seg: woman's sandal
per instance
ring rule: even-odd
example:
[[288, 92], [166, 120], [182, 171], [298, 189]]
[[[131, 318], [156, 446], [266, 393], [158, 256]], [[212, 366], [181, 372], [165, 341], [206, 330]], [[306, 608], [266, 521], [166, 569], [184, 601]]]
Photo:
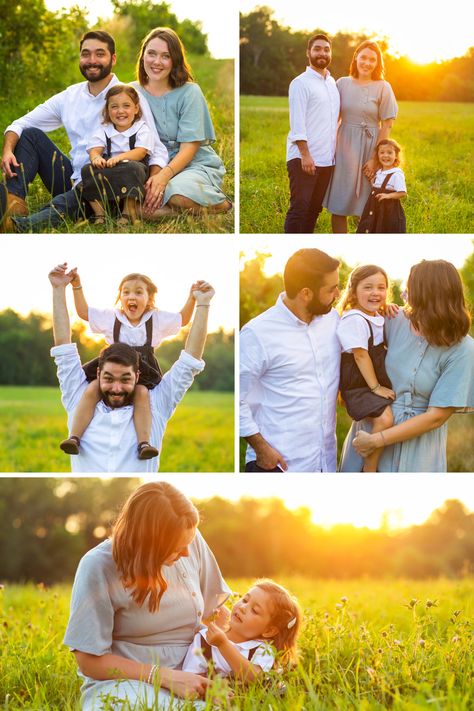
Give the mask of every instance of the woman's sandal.
[[151, 445], [146, 441], [144, 441], [139, 443], [137, 448], [138, 452], [138, 459], [142, 460], [146, 460], [151, 459], [158, 456], [159, 452], [156, 448]]
[[106, 225], [105, 216], [99, 215], [94, 215], [89, 218], [89, 223], [92, 224], [102, 226]]
[[76, 436], [72, 436], [62, 441], [59, 446], [64, 452], [70, 455], [78, 455], [80, 450], [80, 439]]

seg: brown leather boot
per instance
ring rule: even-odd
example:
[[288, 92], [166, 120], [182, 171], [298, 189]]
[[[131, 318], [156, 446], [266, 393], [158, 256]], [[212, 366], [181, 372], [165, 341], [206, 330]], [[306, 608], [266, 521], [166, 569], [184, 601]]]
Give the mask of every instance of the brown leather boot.
[[0, 232], [8, 233], [15, 232], [14, 222], [10, 219], [12, 215], [27, 216], [29, 213], [28, 207], [25, 199], [17, 196], [8, 192], [4, 183], [0, 184]]

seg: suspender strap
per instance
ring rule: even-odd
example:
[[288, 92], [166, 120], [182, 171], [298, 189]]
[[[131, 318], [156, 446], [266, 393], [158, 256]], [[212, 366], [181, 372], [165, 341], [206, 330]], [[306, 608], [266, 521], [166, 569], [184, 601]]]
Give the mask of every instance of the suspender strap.
[[146, 334], [147, 338], [146, 345], [150, 347], [152, 347], [153, 325], [152, 320], [153, 322], [153, 316], [149, 316], [151, 317], [146, 321], [145, 326], [146, 324]]
[[116, 316], [115, 319], [113, 330], [113, 342], [115, 343], [119, 342], [119, 338], [121, 327], [121, 323], [120, 321]]
[[[207, 641], [201, 633], [201, 647], [203, 651], [204, 658], [208, 661], [212, 661], [212, 647]], [[258, 647], [253, 647], [249, 652], [248, 661], [251, 661]]]
[[[111, 157], [111, 138], [106, 134], [105, 133], [106, 147], [106, 152], [107, 156]], [[129, 150], [133, 150], [135, 148], [137, 132], [129, 137]]]
[[382, 184], [380, 190], [384, 190], [389, 180], [392, 176], [395, 173], [389, 173], [384, 179]]

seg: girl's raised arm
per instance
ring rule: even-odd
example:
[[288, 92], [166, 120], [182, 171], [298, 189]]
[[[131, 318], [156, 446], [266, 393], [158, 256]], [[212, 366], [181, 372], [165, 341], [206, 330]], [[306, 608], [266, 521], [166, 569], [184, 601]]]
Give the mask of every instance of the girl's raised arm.
[[89, 321], [88, 312], [88, 304], [86, 300], [81, 282], [81, 280], [76, 268], [71, 270], [71, 274], [74, 274], [71, 284], [73, 289], [74, 301], [76, 310], [78, 315], [82, 320]]

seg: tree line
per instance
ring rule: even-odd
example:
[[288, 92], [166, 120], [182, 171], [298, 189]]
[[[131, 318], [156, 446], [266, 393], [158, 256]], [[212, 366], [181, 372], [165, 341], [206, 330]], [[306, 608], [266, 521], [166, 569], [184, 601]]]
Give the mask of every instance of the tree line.
[[[225, 577], [246, 577], [299, 575], [313, 578], [402, 577], [421, 579], [443, 576], [456, 578], [474, 573], [474, 516], [458, 500], [448, 500], [422, 524], [396, 531], [383, 526], [377, 531], [343, 524], [326, 529], [312, 523], [309, 509], [288, 510], [280, 499], [242, 498], [238, 503], [214, 497], [196, 502], [202, 517], [200, 529], [214, 553]], [[34, 581], [49, 584], [71, 580], [81, 556], [110, 534], [111, 526], [128, 494], [139, 485], [139, 479], [39, 479], [5, 478], [0, 480], [0, 581]]]
[[[26, 316], [21, 316], [11, 309], [0, 312], [0, 385], [57, 386], [56, 368], [50, 354], [50, 349], [53, 344], [53, 332], [50, 318], [44, 314], [32, 313]], [[222, 330], [208, 335], [204, 356], [206, 367], [193, 386], [197, 390], [234, 391], [234, 336]], [[87, 337], [85, 324], [77, 323], [72, 326], [72, 340], [77, 343], [82, 363], [85, 363], [98, 355], [105, 342], [99, 342]], [[177, 359], [185, 343], [188, 328], [182, 330], [177, 338], [162, 343], [156, 352], [162, 371], [166, 372]]]
[[[250, 13], [241, 15], [240, 26], [240, 94], [275, 96], [286, 96], [292, 79], [305, 70], [307, 65], [306, 48], [309, 37], [316, 32], [326, 33], [323, 27], [305, 32], [292, 30], [279, 24], [273, 17], [274, 11], [266, 6], [260, 6]], [[331, 74], [337, 79], [348, 74], [353, 52], [361, 41], [376, 38], [383, 52], [386, 72], [385, 77], [391, 85], [398, 100], [474, 102], [474, 47], [470, 48], [464, 56], [441, 62], [421, 65], [412, 62], [406, 57], [397, 57], [387, 53], [388, 43], [387, 39], [356, 33], [339, 32], [331, 37], [333, 58], [330, 68]]]

